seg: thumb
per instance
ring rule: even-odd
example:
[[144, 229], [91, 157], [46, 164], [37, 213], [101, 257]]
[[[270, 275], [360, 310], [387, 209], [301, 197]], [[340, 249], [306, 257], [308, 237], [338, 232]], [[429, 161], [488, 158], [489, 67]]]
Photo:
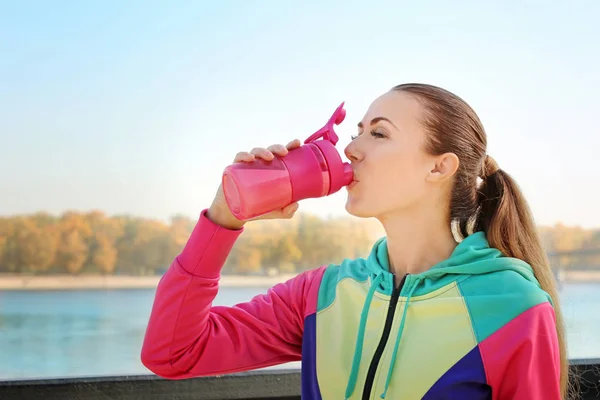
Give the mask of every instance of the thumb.
[[296, 202], [285, 207], [281, 210], [283, 219], [284, 218], [289, 218], [293, 217], [295, 213], [298, 209], [300, 205]]

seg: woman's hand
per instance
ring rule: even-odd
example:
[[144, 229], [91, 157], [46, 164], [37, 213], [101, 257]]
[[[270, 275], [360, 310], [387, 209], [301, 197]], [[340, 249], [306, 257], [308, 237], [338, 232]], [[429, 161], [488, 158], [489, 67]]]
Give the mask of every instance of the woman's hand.
[[[293, 217], [298, 208], [297, 202], [291, 204], [281, 209], [275, 210], [269, 213], [247, 220], [239, 220], [232, 214], [226, 202], [222, 187], [220, 184], [215, 197], [207, 213], [207, 217], [214, 223], [228, 229], [241, 229], [246, 222], [250, 221], [270, 219], [288, 219]], [[284, 156], [291, 150], [300, 147], [301, 143], [297, 138], [285, 146], [277, 144], [264, 148], [255, 148], [250, 152], [240, 152], [234, 157], [234, 162], [253, 162], [256, 158], [260, 158], [266, 161], [272, 161], [275, 155]]]

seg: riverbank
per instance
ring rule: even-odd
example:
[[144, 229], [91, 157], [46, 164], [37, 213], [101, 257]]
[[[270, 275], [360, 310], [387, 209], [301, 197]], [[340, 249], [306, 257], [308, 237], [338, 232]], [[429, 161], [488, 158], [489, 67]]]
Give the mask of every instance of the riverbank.
[[[5, 290], [70, 290], [93, 289], [133, 289], [156, 288], [161, 276], [155, 276], [142, 277], [136, 276], [80, 276], [60, 275], [58, 276], [0, 276], [0, 291]], [[220, 287], [269, 287], [286, 280], [294, 275], [282, 275], [270, 277], [264, 276], [251, 276], [223, 275], [220, 280]]]
[[562, 271], [559, 275], [559, 281], [563, 283], [600, 283], [600, 270], [595, 271]]
[[[93, 289], [133, 289], [156, 288], [161, 276], [73, 276], [69, 275], [41, 276], [0, 275], [0, 290], [70, 290]], [[222, 275], [220, 282], [220, 287], [269, 287], [295, 276], [287, 274], [276, 276], [256, 276]], [[560, 274], [560, 283], [600, 283], [600, 271], [571, 271]]]

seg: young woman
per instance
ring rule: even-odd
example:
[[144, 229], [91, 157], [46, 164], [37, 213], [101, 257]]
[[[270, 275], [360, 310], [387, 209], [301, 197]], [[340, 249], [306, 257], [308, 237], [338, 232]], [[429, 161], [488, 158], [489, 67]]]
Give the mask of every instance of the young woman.
[[[159, 283], [142, 350], [142, 363], [157, 375], [172, 379], [233, 373], [302, 359], [302, 398], [307, 399], [430, 399], [557, 400], [564, 397], [567, 384], [567, 364], [564, 335], [554, 280], [527, 204], [513, 179], [486, 154], [486, 133], [476, 114], [461, 98], [438, 87], [421, 84], [406, 84], [395, 87], [375, 100], [358, 126], [358, 134], [344, 151], [355, 172], [355, 180], [348, 188], [347, 212], [357, 217], [376, 217], [384, 226], [387, 235], [375, 243], [368, 258], [351, 260], [306, 271], [247, 302], [231, 307], [211, 306], [218, 290], [220, 271], [244, 224], [229, 212], [220, 188], [211, 207], [203, 211], [189, 241]], [[237, 154], [235, 162], [248, 162], [258, 157], [268, 160], [300, 145], [297, 140], [284, 147], [278, 145]], [[291, 218], [297, 209], [296, 203], [260, 218]]]

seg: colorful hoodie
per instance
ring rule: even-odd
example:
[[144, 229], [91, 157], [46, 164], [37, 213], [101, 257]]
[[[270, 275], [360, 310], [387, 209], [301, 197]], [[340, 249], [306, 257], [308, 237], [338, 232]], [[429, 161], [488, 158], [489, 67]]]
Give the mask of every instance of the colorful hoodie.
[[292, 361], [302, 361], [302, 399], [426, 399], [559, 400], [560, 363], [554, 313], [550, 298], [539, 286], [529, 265], [517, 259], [505, 257], [497, 250], [490, 247], [483, 232], [474, 233], [459, 244], [449, 258], [423, 273], [405, 276], [398, 288], [394, 289], [394, 277], [390, 272], [385, 238], [377, 241], [367, 259], [346, 260], [339, 265], [325, 266], [304, 272], [247, 302], [230, 307], [211, 305], [217, 293], [221, 269], [239, 233], [217, 226], [207, 219], [204, 211], [188, 242], [159, 283], [142, 350], [142, 363], [157, 375], [171, 379], [224, 374], [265, 367]]

